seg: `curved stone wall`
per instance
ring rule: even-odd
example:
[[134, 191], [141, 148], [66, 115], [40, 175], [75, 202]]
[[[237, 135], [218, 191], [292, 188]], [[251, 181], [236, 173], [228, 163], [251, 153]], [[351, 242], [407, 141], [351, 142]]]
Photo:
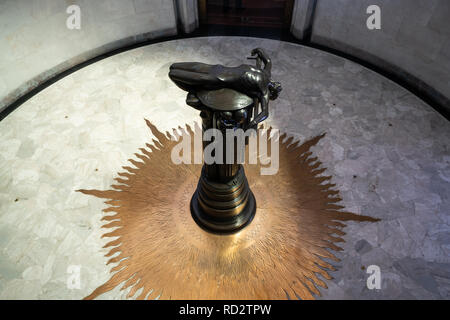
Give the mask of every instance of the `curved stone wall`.
[[[450, 112], [450, 5], [450, 1], [444, 0], [297, 0], [293, 18], [292, 33], [298, 38], [307, 40], [314, 44], [338, 50], [368, 62], [396, 76], [412, 87], [418, 92], [429, 96], [441, 106], [444, 112]], [[372, 5], [377, 5], [381, 10], [381, 29], [368, 30], [367, 20], [371, 14], [367, 14], [367, 8]]]
[[[49, 0], [17, 0], [0, 2], [0, 111], [34, 88], [56, 75], [89, 59], [122, 47], [149, 39], [177, 34], [177, 19], [182, 31], [191, 33], [198, 25], [198, 8], [195, 0], [177, 0], [173, 1], [155, 0], [75, 0], [68, 2]], [[442, 114], [450, 114], [450, 24], [448, 20], [450, 13], [450, 0], [295, 0], [291, 31], [294, 36], [310, 44], [334, 49], [365, 61], [391, 74], [419, 94], [429, 98], [427, 102], [439, 107]], [[381, 30], [368, 30], [366, 23], [369, 16], [366, 11], [369, 5], [378, 5], [381, 10]], [[81, 11], [81, 28], [70, 30], [65, 23], [71, 14], [66, 12], [69, 5], [78, 5]]]
[[[66, 1], [44, 0], [15, 0], [13, 1], [1, 1], [0, 8], [0, 111], [24, 94], [59, 73], [87, 60], [118, 48], [148, 39], [177, 34], [176, 15], [174, 1], [158, 0], [82, 0]], [[75, 14], [77, 9], [74, 5], [80, 9], [79, 22], [79, 28], [70, 29], [67, 25], [68, 18], [70, 27], [76, 26]]]

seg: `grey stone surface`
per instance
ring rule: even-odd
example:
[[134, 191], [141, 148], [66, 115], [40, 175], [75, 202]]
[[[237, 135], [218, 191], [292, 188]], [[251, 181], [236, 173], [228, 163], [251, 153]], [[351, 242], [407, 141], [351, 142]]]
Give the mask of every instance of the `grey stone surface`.
[[355, 246], [355, 250], [360, 254], [362, 255], [368, 252], [369, 251], [373, 248], [371, 244], [367, 241], [363, 239], [356, 242]]
[[[21, 299], [30, 298], [81, 299], [110, 277], [102, 247], [108, 240], [100, 238], [103, 201], [74, 192], [78, 188], [108, 189], [118, 171], [136, 151], [152, 138], [142, 119], [151, 119], [162, 131], [198, 120], [198, 112], [185, 106], [185, 93], [178, 89], [167, 77], [169, 65], [174, 62], [191, 61], [239, 65], [254, 47], [263, 47], [273, 59], [273, 79], [281, 81], [284, 89], [279, 98], [271, 104], [268, 123], [289, 133], [303, 141], [324, 132], [328, 133], [314, 149], [339, 190], [347, 210], [383, 219], [376, 223], [348, 223], [342, 252], [338, 253], [341, 262], [330, 262], [338, 268], [332, 274], [334, 280], [326, 281], [329, 290], [321, 290], [323, 299], [448, 299], [450, 288], [449, 272], [450, 256], [450, 125], [441, 115], [409, 92], [383, 77], [354, 63], [318, 50], [279, 41], [234, 37], [212, 37], [165, 42], [125, 52], [90, 65], [62, 79], [30, 99], [0, 123], [0, 298]], [[81, 288], [72, 290], [66, 287], [69, 265], [81, 265]], [[377, 265], [381, 271], [381, 289], [369, 290], [366, 285], [370, 265]], [[101, 297], [107, 299], [123, 299], [125, 294], [116, 289]]]
[[[437, 90], [432, 95], [450, 111], [450, 59], [448, 53], [448, 46], [450, 30], [450, 2], [446, 0], [398, 0], [394, 1], [386, 0], [318, 0], [314, 19], [312, 41], [316, 43], [337, 49], [358, 57], [397, 74], [404, 78], [407, 77], [401, 71], [405, 71], [414, 78], [405, 79], [416, 85], [421, 86], [417, 81], [423, 81], [432, 90]], [[381, 30], [369, 30], [366, 26], [366, 21], [369, 16], [366, 12], [368, 5], [378, 5], [381, 9]]]
[[394, 263], [394, 268], [401, 272], [405, 276], [410, 278], [422, 287], [429, 291], [438, 296], [440, 295], [438, 287], [437, 277], [448, 279], [450, 278], [450, 264], [428, 262], [422, 259], [415, 259], [408, 257], [406, 257], [399, 260]]

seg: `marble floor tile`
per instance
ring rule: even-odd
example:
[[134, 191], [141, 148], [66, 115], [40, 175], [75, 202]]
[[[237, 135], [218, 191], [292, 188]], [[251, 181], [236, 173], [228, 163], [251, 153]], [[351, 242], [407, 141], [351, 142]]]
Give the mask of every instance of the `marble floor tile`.
[[[207, 37], [163, 42], [121, 53], [90, 65], [60, 80], [31, 98], [0, 122], [0, 299], [81, 299], [110, 277], [102, 246], [108, 241], [101, 238], [100, 220], [104, 206], [102, 200], [74, 192], [78, 189], [106, 189], [111, 185], [116, 174], [136, 150], [152, 138], [143, 119], [149, 119], [164, 131], [199, 119], [198, 112], [185, 105], [185, 93], [177, 88], [167, 76], [170, 63], [189, 61], [235, 65], [243, 63], [253, 47], [265, 48], [273, 60], [273, 79], [282, 83], [284, 89], [279, 99], [272, 103], [268, 123], [302, 140], [327, 132], [326, 136], [314, 149], [339, 189], [348, 210], [382, 219], [379, 223], [349, 223], [338, 266], [328, 290], [322, 290], [322, 299], [449, 299], [450, 288], [450, 126], [448, 121], [411, 93], [387, 79], [357, 64], [324, 52], [294, 44], [264, 39], [237, 37]], [[367, 269], [372, 264], [381, 268], [382, 289], [370, 290], [366, 287]], [[68, 282], [76, 267], [80, 267], [80, 288], [72, 288]], [[104, 295], [104, 299], [123, 299], [126, 294], [116, 289]]]

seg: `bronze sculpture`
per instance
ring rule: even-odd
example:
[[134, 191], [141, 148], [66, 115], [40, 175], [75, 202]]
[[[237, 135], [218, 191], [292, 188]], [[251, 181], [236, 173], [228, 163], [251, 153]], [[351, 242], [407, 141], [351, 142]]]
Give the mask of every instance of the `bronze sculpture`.
[[[222, 65], [212, 65], [196, 62], [175, 63], [170, 66], [169, 78], [180, 88], [188, 92], [186, 104], [201, 111], [202, 127], [203, 132], [209, 129], [218, 129], [224, 134], [227, 129], [256, 129], [258, 124], [268, 117], [268, 108], [269, 100], [276, 100], [281, 90], [281, 83], [271, 80], [271, 60], [261, 48], [255, 48], [251, 53], [256, 62], [256, 66], [242, 64], [236, 67], [226, 67]], [[234, 232], [246, 226], [252, 220], [256, 210], [256, 204], [254, 196], [250, 189], [242, 166], [236, 159], [231, 163], [222, 162], [204, 165], [197, 189], [192, 198], [191, 205], [192, 216], [199, 225], [209, 231], [220, 233], [227, 233]], [[203, 147], [207, 146], [210, 142], [204, 142]], [[222, 156], [226, 158], [226, 150]]]

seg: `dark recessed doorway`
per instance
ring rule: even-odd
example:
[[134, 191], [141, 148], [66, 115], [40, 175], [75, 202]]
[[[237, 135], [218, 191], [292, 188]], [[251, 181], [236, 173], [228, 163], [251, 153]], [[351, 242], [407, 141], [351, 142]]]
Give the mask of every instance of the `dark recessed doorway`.
[[294, 0], [199, 0], [200, 22], [207, 25], [220, 25], [246, 27], [284, 28], [288, 28], [290, 25]]

